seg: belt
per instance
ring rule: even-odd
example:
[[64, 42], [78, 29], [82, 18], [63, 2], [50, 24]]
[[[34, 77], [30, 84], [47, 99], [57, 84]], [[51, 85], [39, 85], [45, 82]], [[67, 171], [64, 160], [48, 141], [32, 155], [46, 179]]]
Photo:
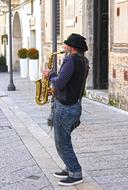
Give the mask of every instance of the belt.
[[71, 101], [73, 102], [69, 101], [66, 101], [58, 99], [60, 98], [55, 97], [61, 104], [66, 105], [73, 105], [81, 101], [79, 98], [77, 101]]

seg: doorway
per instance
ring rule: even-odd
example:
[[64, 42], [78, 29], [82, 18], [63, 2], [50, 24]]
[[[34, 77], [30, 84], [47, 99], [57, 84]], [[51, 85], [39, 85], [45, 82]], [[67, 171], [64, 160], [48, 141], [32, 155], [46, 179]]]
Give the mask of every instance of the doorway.
[[109, 0], [98, 0], [96, 1], [94, 0], [94, 43], [93, 64], [93, 79], [94, 89], [107, 89], [108, 87], [108, 10], [109, 12], [108, 7]]

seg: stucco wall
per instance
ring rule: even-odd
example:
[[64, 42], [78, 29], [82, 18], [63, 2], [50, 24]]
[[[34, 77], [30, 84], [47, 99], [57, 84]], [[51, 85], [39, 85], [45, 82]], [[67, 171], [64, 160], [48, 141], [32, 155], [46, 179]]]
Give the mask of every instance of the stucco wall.
[[110, 74], [109, 83], [109, 94], [110, 102], [116, 106], [117, 106], [125, 110], [128, 110], [128, 53], [116, 53], [112, 52], [110, 55], [110, 71], [109, 76]]

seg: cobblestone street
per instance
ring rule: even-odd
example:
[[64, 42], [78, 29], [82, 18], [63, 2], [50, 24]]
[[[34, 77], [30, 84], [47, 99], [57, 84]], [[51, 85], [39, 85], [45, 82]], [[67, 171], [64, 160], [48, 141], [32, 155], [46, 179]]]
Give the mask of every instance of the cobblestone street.
[[[29, 79], [21, 79], [18, 73], [14, 73], [14, 81], [17, 90], [14, 92], [8, 92], [7, 88], [9, 81], [9, 74], [1, 73], [0, 76], [0, 87], [2, 90], [0, 100], [0, 149], [1, 153], [0, 158], [0, 188], [3, 190], [7, 189], [8, 190], [14, 189], [19, 190], [53, 189], [58, 190], [57, 182], [52, 175], [56, 169], [62, 166], [62, 163], [59, 159], [54, 146], [53, 133], [47, 125], [47, 121], [50, 111], [50, 105], [48, 104], [40, 107], [36, 104], [34, 99], [35, 95], [35, 86], [34, 82], [30, 82]], [[72, 138], [76, 153], [82, 166], [85, 183], [83, 186], [76, 187], [76, 189], [89, 190], [103, 189], [106, 190], [128, 190], [128, 112], [95, 102], [85, 98], [83, 100], [83, 110], [81, 120], [81, 125], [72, 133]], [[29, 130], [33, 136], [29, 139], [26, 135]], [[35, 146], [34, 142], [39, 144]], [[30, 141], [32, 137], [34, 141]], [[40, 151], [40, 155], [36, 154]], [[92, 184], [91, 188], [88, 184]], [[23, 125], [26, 127], [24, 130]]]

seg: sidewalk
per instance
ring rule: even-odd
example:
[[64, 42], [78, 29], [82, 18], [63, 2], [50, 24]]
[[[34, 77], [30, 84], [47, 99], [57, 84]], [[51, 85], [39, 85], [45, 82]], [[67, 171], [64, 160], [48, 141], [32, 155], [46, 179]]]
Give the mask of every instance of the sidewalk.
[[[67, 189], [98, 190], [102, 189], [109, 190], [127, 190], [128, 188], [128, 125], [128, 112], [125, 112], [87, 99], [83, 99], [83, 112], [81, 120], [82, 122], [81, 126], [74, 131], [72, 137], [73, 143], [80, 162], [82, 166], [85, 183], [76, 187], [66, 188]], [[54, 147], [53, 134], [47, 125], [47, 119], [49, 115], [50, 109], [50, 105], [39, 106], [35, 104], [34, 98], [35, 96], [35, 86], [34, 82], [30, 82], [29, 79], [21, 79], [18, 73], [14, 73], [14, 81], [17, 90], [14, 92], [9, 92], [6, 90], [9, 82], [9, 74], [5, 73], [0, 73], [0, 88], [3, 90], [0, 93], [4, 93], [0, 99], [0, 107], [20, 137], [34, 159], [40, 167], [55, 190], [61, 189], [65, 189], [57, 185], [57, 180], [51, 175], [58, 169], [64, 165], [59, 158]], [[24, 190], [28, 190], [29, 189], [21, 188]], [[49, 187], [44, 189], [50, 189]]]
[[29, 152], [16, 132], [11, 125], [7, 118], [4, 114], [0, 108], [0, 189], [3, 190], [9, 190], [13, 189], [14, 190], [26, 190], [33, 190], [46, 189], [53, 190], [52, 184], [50, 183], [48, 179], [39, 167]]

